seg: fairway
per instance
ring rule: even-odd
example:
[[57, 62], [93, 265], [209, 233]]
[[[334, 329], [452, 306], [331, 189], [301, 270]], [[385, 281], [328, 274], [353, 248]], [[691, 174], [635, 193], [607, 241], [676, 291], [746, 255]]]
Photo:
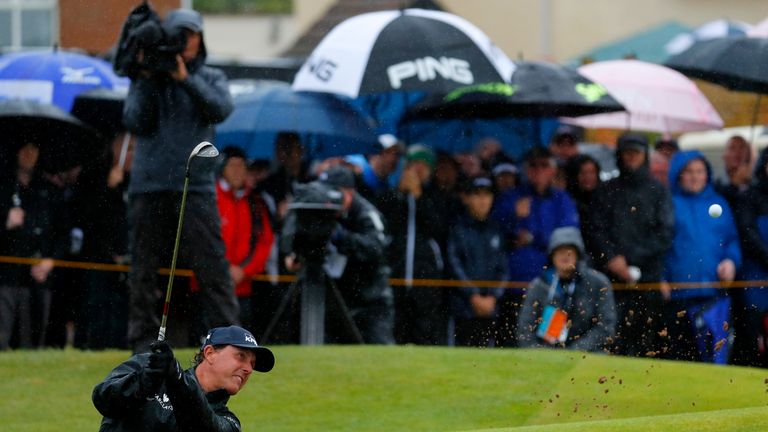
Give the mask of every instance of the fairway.
[[[229, 405], [242, 421], [244, 431], [458, 431], [481, 430], [525, 431], [664, 430], [765, 430], [768, 423], [768, 370], [606, 356], [563, 351], [396, 347], [312, 347], [278, 346], [273, 348], [277, 359], [276, 368], [269, 374], [254, 374], [245, 390], [231, 400]], [[116, 364], [127, 357], [128, 352], [86, 352], [68, 351], [19, 351], [0, 354], [0, 389], [6, 397], [0, 408], [4, 431], [28, 431], [97, 430], [100, 417], [90, 402], [90, 390]], [[176, 355], [186, 364], [194, 352], [180, 349]]]

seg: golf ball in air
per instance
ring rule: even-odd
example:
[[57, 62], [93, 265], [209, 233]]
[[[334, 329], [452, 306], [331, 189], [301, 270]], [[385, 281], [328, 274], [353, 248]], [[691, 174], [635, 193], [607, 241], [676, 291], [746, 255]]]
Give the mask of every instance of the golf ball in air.
[[722, 207], [718, 204], [713, 204], [709, 207], [708, 212], [711, 217], [716, 218], [720, 217], [722, 214]]

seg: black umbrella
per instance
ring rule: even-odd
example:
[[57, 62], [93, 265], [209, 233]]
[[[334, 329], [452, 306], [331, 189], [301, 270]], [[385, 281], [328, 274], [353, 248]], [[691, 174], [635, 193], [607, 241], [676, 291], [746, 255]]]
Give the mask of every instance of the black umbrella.
[[125, 129], [122, 123], [122, 114], [124, 102], [127, 95], [127, 89], [117, 90], [103, 88], [99, 88], [81, 93], [75, 98], [71, 113], [80, 120], [98, 130], [105, 136], [110, 136]]
[[[735, 91], [753, 92], [759, 94], [753, 108], [752, 124], [753, 128], [756, 122], [761, 100], [763, 94], [768, 94], [768, 39], [751, 37], [735, 36], [697, 42], [685, 51], [668, 59], [665, 65], [678, 71], [690, 77], [700, 79], [714, 83]], [[751, 141], [754, 142], [754, 129]]]
[[685, 51], [670, 58], [665, 62], [666, 66], [677, 70], [690, 77], [704, 80], [723, 86], [731, 90], [751, 92], [768, 94], [768, 39], [737, 36], [713, 39], [697, 42]]
[[53, 173], [62, 171], [80, 164], [84, 164], [97, 155], [102, 145], [99, 133], [68, 113], [52, 105], [23, 100], [0, 101], [0, 136], [2, 140], [0, 147], [0, 159], [5, 167], [14, 160], [16, 152], [24, 143], [35, 142], [40, 146], [40, 156], [39, 165], [43, 170]]
[[408, 118], [487, 118], [510, 117], [573, 117], [619, 111], [623, 111], [624, 107], [608, 93], [602, 85], [593, 82], [573, 69], [555, 64], [543, 62], [525, 61], [516, 63], [517, 68], [512, 75], [510, 83], [491, 83], [463, 87], [441, 96], [432, 96], [414, 106], [408, 113]]

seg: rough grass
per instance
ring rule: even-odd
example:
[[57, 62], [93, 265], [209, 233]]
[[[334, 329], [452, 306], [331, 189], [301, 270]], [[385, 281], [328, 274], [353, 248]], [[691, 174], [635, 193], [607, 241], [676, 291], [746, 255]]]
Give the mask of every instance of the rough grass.
[[[277, 366], [270, 374], [255, 374], [243, 392], [232, 399], [229, 405], [242, 421], [244, 431], [394, 431], [519, 430], [642, 430], [765, 430], [768, 398], [765, 370], [543, 350], [493, 350], [403, 347], [349, 347], [276, 347]], [[22, 351], [0, 354], [0, 392], [5, 395], [0, 411], [4, 431], [97, 430], [100, 417], [90, 402], [91, 389], [115, 365], [128, 356], [126, 352]], [[192, 351], [182, 349], [176, 355], [184, 360], [192, 357]]]

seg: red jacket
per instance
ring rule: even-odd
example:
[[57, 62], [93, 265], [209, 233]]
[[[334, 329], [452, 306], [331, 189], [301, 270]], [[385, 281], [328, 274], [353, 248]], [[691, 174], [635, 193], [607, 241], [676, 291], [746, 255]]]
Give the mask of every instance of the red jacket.
[[269, 218], [269, 214], [266, 205], [258, 194], [253, 194], [246, 190], [236, 194], [222, 181], [218, 181], [216, 185], [218, 207], [221, 219], [222, 235], [226, 250], [226, 257], [230, 264], [239, 266], [243, 269], [245, 277], [235, 288], [235, 292], [238, 297], [246, 297], [252, 294], [251, 277], [264, 272], [266, 262], [270, 254], [274, 237]]

